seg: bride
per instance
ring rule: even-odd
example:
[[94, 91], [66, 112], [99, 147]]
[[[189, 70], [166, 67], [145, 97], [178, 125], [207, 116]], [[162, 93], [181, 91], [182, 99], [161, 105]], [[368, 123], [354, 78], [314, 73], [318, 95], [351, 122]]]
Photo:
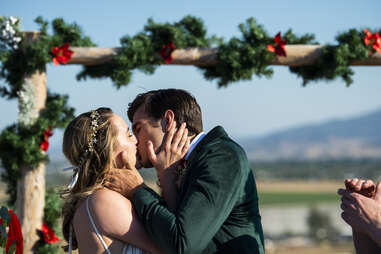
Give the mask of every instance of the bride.
[[[150, 239], [136, 215], [130, 201], [118, 193], [104, 187], [106, 174], [112, 174], [112, 170], [127, 170], [141, 167], [137, 157], [137, 140], [121, 117], [113, 113], [111, 109], [105, 108], [100, 108], [94, 111], [83, 113], [70, 122], [65, 131], [63, 141], [63, 151], [67, 159], [72, 163], [74, 172], [73, 179], [67, 190], [63, 194], [64, 201], [63, 211], [63, 234], [68, 243], [67, 249], [70, 254], [72, 249], [78, 249], [80, 253], [142, 253], [146, 252], [153, 253], [164, 253], [161, 249]], [[188, 143], [182, 138], [177, 148], [181, 155], [172, 161], [180, 160], [185, 154]], [[169, 134], [162, 143], [171, 144], [173, 136]], [[184, 129], [180, 129], [174, 137], [182, 137]], [[142, 182], [142, 179], [131, 179]], [[176, 128], [172, 125], [170, 129]], [[173, 129], [170, 133], [174, 133]]]

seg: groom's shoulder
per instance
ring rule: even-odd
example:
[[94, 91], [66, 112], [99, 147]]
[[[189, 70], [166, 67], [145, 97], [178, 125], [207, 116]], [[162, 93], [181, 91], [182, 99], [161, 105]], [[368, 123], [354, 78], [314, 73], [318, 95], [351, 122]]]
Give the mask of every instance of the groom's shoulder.
[[197, 160], [199, 159], [204, 160], [211, 160], [209, 159], [214, 158], [213, 160], [225, 161], [225, 164], [229, 164], [226, 162], [236, 163], [239, 165], [243, 166], [247, 164], [247, 157], [245, 152], [242, 147], [229, 137], [225, 130], [221, 126], [217, 126], [210, 131], [206, 135], [196, 148], [198, 150], [195, 154], [194, 158]]
[[226, 150], [232, 153], [240, 154], [245, 155], [245, 152], [243, 148], [235, 141], [230, 137], [229, 136], [222, 126], [216, 126], [216, 127], [206, 134], [205, 138], [201, 141], [203, 141], [204, 149], [209, 150], [207, 149], [216, 150]]

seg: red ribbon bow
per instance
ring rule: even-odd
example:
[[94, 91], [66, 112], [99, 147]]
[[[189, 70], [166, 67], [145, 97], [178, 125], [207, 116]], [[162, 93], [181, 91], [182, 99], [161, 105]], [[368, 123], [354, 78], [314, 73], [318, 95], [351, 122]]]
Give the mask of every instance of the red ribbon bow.
[[52, 133], [52, 128], [53, 127], [49, 126], [48, 130], [43, 133], [44, 138], [41, 144], [40, 145], [41, 150], [45, 151], [46, 152], [48, 150], [49, 146], [49, 136], [50, 138], [53, 134]]
[[267, 49], [268, 47], [268, 51], [273, 52], [280, 56], [285, 56], [286, 58], [286, 54], [285, 47], [286, 41], [281, 39], [281, 33], [279, 32], [274, 38], [275, 46], [271, 44], [268, 44]]
[[163, 45], [161, 50], [158, 51], [158, 52], [161, 56], [163, 60], [164, 60], [166, 64], [169, 64], [172, 60], [172, 58], [171, 53], [175, 50], [175, 46], [173, 42], [170, 42], [165, 45]]
[[70, 44], [68, 43], [66, 43], [60, 47], [56, 47], [52, 48], [52, 53], [54, 56], [53, 61], [55, 65], [63, 64], [67, 64], [67, 62], [71, 59], [74, 52], [70, 50], [69, 49]]
[[56, 235], [55, 234], [54, 230], [48, 227], [48, 225], [44, 222], [42, 226], [42, 228], [43, 238], [46, 243], [51, 244], [60, 240], [58, 236]]
[[381, 53], [381, 37], [377, 32], [373, 34], [371, 33], [366, 29], [364, 29], [364, 31], [366, 34], [366, 36], [364, 38], [364, 42], [366, 46], [371, 45], [374, 51]]

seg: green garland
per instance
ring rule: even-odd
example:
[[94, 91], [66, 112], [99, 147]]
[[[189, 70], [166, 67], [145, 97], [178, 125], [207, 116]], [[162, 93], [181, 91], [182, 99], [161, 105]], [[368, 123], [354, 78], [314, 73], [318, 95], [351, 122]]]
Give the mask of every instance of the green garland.
[[[53, 188], [46, 191], [45, 197], [45, 201], [44, 216], [43, 220], [47, 225], [50, 228], [62, 239], [63, 239], [61, 232], [61, 228], [59, 222], [61, 217], [62, 207], [62, 201], [59, 192]], [[41, 239], [36, 243], [35, 248], [35, 254], [51, 254], [60, 253], [61, 247], [57, 244], [48, 244], [43, 240], [41, 235]]]
[[8, 87], [4, 86], [0, 88], [1, 95], [11, 99], [16, 98], [25, 77], [34, 73], [37, 71], [44, 72], [46, 69], [46, 64], [52, 62], [52, 55], [51, 50], [53, 47], [61, 45], [68, 42], [72, 46], [83, 46], [81, 47], [95, 46], [88, 37], [82, 35], [81, 29], [75, 24], [67, 24], [60, 18], [54, 20], [52, 23], [53, 36], [47, 33], [48, 23], [41, 18], [43, 17], [38, 17], [35, 21], [40, 27], [39, 39], [31, 43], [27, 43], [26, 40], [22, 40], [21, 44], [17, 50], [0, 51], [1, 68], [0, 77], [4, 79], [8, 85]]
[[67, 106], [68, 96], [63, 96], [48, 93], [45, 109], [40, 114], [40, 116], [32, 126], [27, 128], [16, 124], [14, 124], [6, 128], [0, 135], [0, 158], [5, 171], [1, 176], [3, 181], [7, 182], [7, 192], [9, 196], [8, 204], [11, 205], [16, 201], [17, 196], [17, 180], [20, 176], [20, 168], [25, 165], [31, 166], [33, 168], [37, 166], [40, 162], [48, 160], [48, 157], [41, 150], [40, 145], [43, 140], [43, 133], [51, 126], [59, 128], [64, 128], [74, 115], [74, 108], [69, 107]]
[[103, 78], [110, 77], [118, 89], [119, 88], [130, 83], [132, 74], [132, 70], [137, 69], [147, 74], [153, 74], [157, 66], [163, 63], [163, 60], [158, 53], [163, 47], [169, 43], [173, 43], [176, 48], [201, 47], [210, 47], [213, 42], [217, 41], [216, 37], [206, 37], [206, 30], [201, 20], [191, 16], [186, 16], [181, 20], [173, 24], [166, 23], [162, 24], [155, 23], [152, 19], [148, 19], [148, 24], [144, 26], [144, 30], [133, 37], [129, 36], [125, 36], [120, 40], [121, 44], [121, 49], [111, 62], [95, 66], [85, 66], [83, 70], [77, 75], [77, 80], [85, 80], [89, 77], [94, 78]]
[[[217, 60], [217, 65], [212, 67], [200, 67], [206, 80], [217, 80], [219, 88], [241, 80], [251, 80], [253, 75], [260, 77], [264, 76], [268, 78], [272, 76], [273, 71], [269, 66], [276, 55], [267, 50], [267, 45], [273, 43], [273, 37], [268, 35], [262, 25], [256, 23], [255, 18], [249, 18], [245, 23], [238, 25], [242, 34], [241, 38], [233, 37], [227, 42], [215, 36], [207, 37], [205, 28], [201, 20], [191, 16], [187, 16], [179, 22], [172, 24], [167, 23], [163, 24], [154, 23], [150, 18], [143, 31], [132, 37], [127, 35], [121, 39], [121, 49], [111, 62], [95, 66], [86, 66], [77, 76], [78, 81], [89, 78], [103, 78], [110, 77], [114, 84], [119, 88], [130, 83], [133, 70], [138, 69], [147, 74], [153, 74], [157, 66], [163, 64], [163, 60], [157, 52], [165, 45], [171, 42], [178, 48], [198, 47], [208, 48], [214, 45], [218, 45]], [[363, 41], [365, 32], [350, 28], [349, 32], [345, 32], [337, 36], [337, 46], [325, 45], [322, 49], [322, 55], [314, 64], [298, 67], [290, 67], [290, 71], [303, 79], [304, 86], [312, 81], [322, 80], [329, 81], [341, 77], [348, 86], [352, 83], [351, 77], [354, 73], [349, 65], [350, 61], [366, 59], [372, 50], [370, 45], [366, 46]], [[284, 34], [283, 39], [289, 44], [318, 44], [314, 39], [314, 35], [310, 34], [296, 36], [291, 29]]]
[[[331, 81], [340, 76], [348, 86], [353, 82], [351, 77], [354, 73], [352, 69], [350, 68], [349, 63], [354, 60], [362, 60], [368, 58], [369, 54], [372, 50], [370, 45], [366, 46], [362, 40], [365, 36], [365, 32], [354, 29], [348, 30], [350, 31], [339, 34], [336, 38], [338, 44], [337, 46], [325, 45], [322, 49], [322, 55], [314, 65], [295, 67], [290, 67], [290, 71], [297, 74], [298, 76], [303, 78], [303, 84], [304, 86], [312, 81], [316, 82], [320, 80]], [[380, 29], [377, 33], [381, 34], [381, 30]]]
[[[239, 27], [242, 34], [242, 38], [238, 38], [234, 37], [226, 43], [220, 43], [217, 56], [218, 62], [216, 66], [204, 68], [204, 77], [208, 80], [217, 79], [219, 87], [228, 85], [228, 84], [242, 80], [251, 80], [254, 74], [259, 77], [264, 76], [268, 78], [272, 76], [273, 70], [268, 67], [276, 55], [267, 50], [267, 45], [273, 43], [273, 37], [268, 36], [268, 35], [261, 25], [257, 24], [254, 18], [251, 18], [246, 21], [246, 24], [240, 24]], [[286, 32], [283, 38], [290, 44], [313, 44], [314, 36], [309, 34], [299, 37], [293, 34], [291, 29]]]

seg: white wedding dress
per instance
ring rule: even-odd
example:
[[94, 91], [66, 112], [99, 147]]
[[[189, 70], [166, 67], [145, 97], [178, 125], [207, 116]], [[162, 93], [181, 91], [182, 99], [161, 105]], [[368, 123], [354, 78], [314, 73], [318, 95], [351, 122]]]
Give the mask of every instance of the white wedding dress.
[[[107, 254], [111, 254], [111, 253], [99, 232], [94, 222], [89, 210], [88, 203], [88, 197], [86, 200], [86, 207], [87, 213], [93, 228], [96, 233], [97, 236], [104, 247]], [[133, 246], [126, 243], [124, 246], [121, 254], [142, 254], [147, 253], [142, 250], [138, 248], [133, 247]], [[71, 250], [72, 248], [71, 244], [72, 236], [71, 237], [72, 232], [70, 232], [69, 247], [69, 254], [72, 254]], [[70, 231], [72, 231], [71, 228]]]

